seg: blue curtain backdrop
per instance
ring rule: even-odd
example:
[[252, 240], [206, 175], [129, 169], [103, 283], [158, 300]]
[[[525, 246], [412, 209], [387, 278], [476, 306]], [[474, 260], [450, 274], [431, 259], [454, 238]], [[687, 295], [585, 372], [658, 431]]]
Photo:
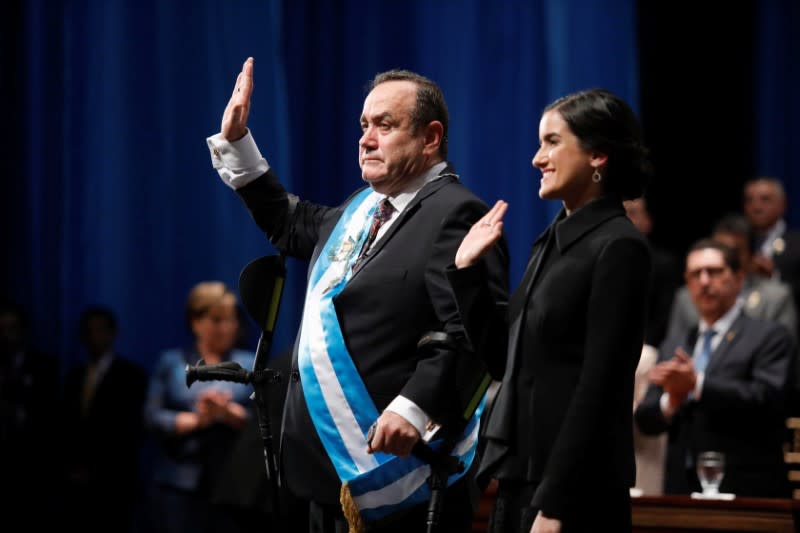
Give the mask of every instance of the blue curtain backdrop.
[[790, 200], [790, 206], [787, 217], [790, 227], [800, 228], [800, 161], [797, 155], [800, 144], [800, 91], [800, 32], [800, 3], [789, 0], [772, 0], [759, 3], [758, 31], [759, 45], [756, 55], [758, 68], [755, 78], [757, 101], [756, 111], [758, 125], [756, 166], [758, 174], [773, 176], [783, 180]]
[[[358, 121], [366, 83], [376, 72], [396, 66], [417, 70], [442, 84], [452, 112], [451, 156], [466, 183], [488, 202], [510, 199], [509, 225], [515, 281], [521, 274], [530, 243], [559, 207], [537, 199], [538, 179], [529, 162], [537, 144], [538, 117], [544, 104], [566, 92], [590, 86], [606, 86], [637, 104], [635, 11], [632, 0], [505, 2], [473, 1], [234, 1], [37, 1], [23, 3], [18, 67], [24, 140], [3, 196], [10, 254], [5, 290], [32, 310], [35, 343], [69, 362], [78, 354], [74, 324], [81, 309], [92, 302], [115, 308], [122, 322], [119, 349], [149, 366], [160, 349], [187, 341], [182, 315], [184, 298], [191, 285], [203, 279], [221, 279], [235, 286], [240, 269], [251, 259], [273, 252], [236, 197], [218, 179], [210, 164], [204, 138], [218, 131], [221, 114], [243, 59], [254, 55], [256, 84], [250, 126], [262, 151], [290, 189], [308, 200], [336, 204], [361, 184], [357, 160]], [[292, 261], [274, 346], [275, 352], [291, 345], [299, 316], [307, 265]]]
[[[106, 303], [118, 313], [121, 324], [120, 350], [149, 367], [160, 349], [188, 341], [182, 316], [186, 292], [198, 281], [217, 278], [235, 286], [240, 269], [251, 259], [274, 252], [252, 222], [235, 194], [221, 183], [211, 166], [204, 138], [218, 131], [221, 114], [244, 58], [254, 55], [256, 84], [250, 126], [261, 149], [289, 189], [306, 199], [335, 205], [361, 184], [357, 162], [358, 121], [366, 84], [377, 71], [397, 67], [413, 69], [441, 83], [451, 111], [451, 157], [465, 182], [490, 204], [500, 197], [511, 202], [507, 225], [512, 253], [512, 284], [520, 278], [531, 243], [560, 206], [538, 199], [538, 172], [531, 168], [541, 109], [554, 98], [577, 89], [603, 85], [639, 107], [638, 31], [635, 0], [567, 0], [505, 1], [451, 0], [319, 1], [309, 0], [211, 1], [33, 0], [11, 3], [4, 16], [2, 94], [9, 111], [2, 183], [3, 293], [30, 308], [35, 344], [61, 356], [67, 365], [78, 355], [75, 322], [85, 304]], [[758, 156], [788, 180], [798, 173], [788, 139], [798, 139], [786, 112], [799, 113], [790, 83], [764, 85], [762, 124], [778, 121], [767, 129], [782, 142], [764, 141]], [[767, 2], [756, 24], [781, 26], [790, 48], [778, 41], [761, 46], [775, 70], [797, 79], [797, 41], [789, 31], [797, 26], [797, 9], [790, 1]], [[290, 346], [296, 329], [304, 290], [306, 264], [292, 260], [273, 351]], [[794, 103], [792, 109], [775, 101], [774, 94]]]

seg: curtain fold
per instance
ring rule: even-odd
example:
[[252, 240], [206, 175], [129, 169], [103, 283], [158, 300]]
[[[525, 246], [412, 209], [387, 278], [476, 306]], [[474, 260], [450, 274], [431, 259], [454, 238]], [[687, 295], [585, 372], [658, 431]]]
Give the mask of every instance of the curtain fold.
[[[119, 314], [121, 330], [118, 348], [149, 368], [159, 350], [189, 340], [183, 324], [183, 303], [190, 287], [203, 279], [221, 279], [235, 288], [240, 269], [252, 259], [273, 252], [234, 193], [221, 183], [211, 165], [204, 138], [218, 131], [221, 115], [244, 59], [255, 56], [255, 90], [249, 124], [261, 151], [291, 191], [310, 201], [337, 205], [362, 183], [357, 163], [358, 122], [367, 82], [379, 71], [397, 67], [414, 70], [440, 83], [450, 106], [450, 157], [465, 183], [490, 204], [500, 197], [510, 202], [507, 225], [512, 254], [512, 283], [520, 279], [531, 243], [561, 206], [538, 199], [539, 173], [530, 164], [538, 143], [538, 122], [542, 108], [554, 98], [578, 89], [603, 85], [638, 106], [636, 5], [633, 0], [448, 1], [274, 0], [219, 2], [212, 1], [33, 0], [14, 3], [3, 26], [23, 45], [4, 53], [4, 65], [13, 66], [21, 81], [3, 85], [4, 102], [21, 102], [12, 112], [11, 145], [20, 148], [13, 164], [6, 160], [2, 202], [4, 250], [9, 250], [3, 292], [31, 308], [35, 343], [69, 361], [77, 352], [76, 320], [84, 305], [106, 303]], [[289, 275], [273, 347], [275, 351], [290, 347], [296, 331], [305, 283], [305, 263], [289, 260]]]
[[791, 227], [800, 229], [800, 210], [796, 207], [800, 198], [800, 164], [796, 155], [800, 140], [800, 132], [797, 126], [800, 121], [800, 100], [797, 88], [800, 84], [800, 40], [797, 35], [800, 30], [800, 4], [791, 0], [773, 0], [758, 3], [758, 18], [756, 52], [757, 71], [754, 77], [756, 97], [757, 137], [756, 170], [758, 174], [776, 177], [784, 182], [789, 201], [788, 222]]

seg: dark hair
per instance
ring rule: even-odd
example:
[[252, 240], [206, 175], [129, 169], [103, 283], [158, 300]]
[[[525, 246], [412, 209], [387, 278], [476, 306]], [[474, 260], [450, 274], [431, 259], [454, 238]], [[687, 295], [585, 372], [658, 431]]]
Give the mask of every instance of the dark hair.
[[185, 313], [186, 323], [190, 331], [192, 330], [192, 322], [206, 315], [211, 308], [220, 304], [229, 303], [234, 306], [238, 304], [236, 296], [223, 282], [213, 280], [211, 281], [204, 281], [197, 284], [191, 289], [187, 298], [185, 309]]
[[737, 213], [732, 213], [724, 216], [717, 221], [712, 230], [712, 235], [719, 233], [724, 233], [738, 235], [744, 237], [747, 243], [748, 250], [752, 251], [756, 236], [754, 229], [745, 216]]
[[414, 83], [417, 87], [416, 104], [411, 113], [411, 124], [414, 135], [421, 128], [423, 128], [433, 121], [439, 121], [443, 127], [443, 134], [439, 148], [439, 154], [446, 160], [448, 151], [448, 138], [449, 116], [446, 102], [439, 86], [428, 78], [408, 70], [393, 69], [388, 71], [377, 74], [368, 85], [368, 92], [380, 84], [391, 81], [409, 81]]
[[104, 320], [108, 328], [115, 333], [118, 331], [117, 319], [114, 313], [110, 308], [103, 306], [90, 306], [82, 311], [79, 321], [79, 330], [82, 337], [87, 334], [89, 321], [94, 318], [100, 318]]
[[544, 112], [557, 110], [585, 150], [595, 150], [606, 154], [608, 158], [603, 176], [604, 192], [625, 199], [633, 199], [641, 196], [653, 172], [648, 150], [643, 143], [641, 131], [637, 118], [627, 103], [607, 90], [594, 88], [578, 92], [559, 98], [545, 108]]
[[724, 261], [729, 268], [735, 273], [739, 272], [741, 268], [741, 265], [738, 254], [730, 247], [724, 244], [709, 238], [704, 238], [697, 241], [690, 246], [686, 257], [693, 252], [706, 249], [714, 249], [719, 251], [723, 254]]
[[786, 199], [786, 194], [784, 186], [781, 180], [775, 177], [769, 176], [759, 176], [754, 178], [747, 180], [744, 185], [743, 190], [747, 188], [749, 185], [761, 182], [769, 184], [773, 186], [778, 194], [780, 198]]

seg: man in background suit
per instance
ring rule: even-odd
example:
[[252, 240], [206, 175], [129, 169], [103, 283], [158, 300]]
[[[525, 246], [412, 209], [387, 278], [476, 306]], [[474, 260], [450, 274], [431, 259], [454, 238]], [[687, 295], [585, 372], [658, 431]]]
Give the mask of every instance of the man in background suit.
[[56, 523], [50, 508], [57, 503], [54, 492], [46, 489], [53, 479], [52, 472], [57, 465], [59, 450], [53, 413], [56, 411], [59, 381], [59, 362], [56, 357], [38, 350], [32, 343], [36, 333], [31, 331], [28, 320], [29, 315], [21, 305], [3, 300], [0, 304], [0, 447], [2, 454], [0, 461], [0, 485], [5, 495], [4, 505], [16, 515], [25, 518], [26, 527], [34, 530], [51, 529]]
[[796, 306], [800, 309], [800, 232], [788, 228], [784, 217], [787, 209], [787, 199], [782, 183], [774, 177], [759, 177], [746, 183], [744, 187], [743, 210], [745, 215], [754, 228], [756, 234], [753, 246], [754, 252], [754, 263], [759, 274], [783, 281], [791, 286]]
[[698, 325], [686, 336], [668, 337], [660, 348], [659, 363], [650, 372], [651, 385], [635, 413], [635, 421], [645, 434], [669, 433], [664, 488], [665, 493], [687, 494], [700, 489], [694, 466], [698, 452], [713, 450], [724, 453], [726, 458], [725, 474], [720, 487], [720, 492], [731, 492], [741, 496], [786, 497], [790, 494], [782, 448], [784, 427], [795, 347], [789, 334], [783, 326], [750, 318], [742, 310], [742, 302], [737, 298], [744, 279], [737, 255], [727, 246], [706, 238], [693, 245], [687, 254], [685, 275], [687, 286], [700, 318]]
[[[457, 339], [467, 338], [444, 273], [466, 232], [488, 209], [484, 203], [464, 187], [446, 160], [448, 119], [446, 105], [437, 85], [409, 71], [389, 71], [374, 78], [360, 118], [363, 133], [358, 143], [362, 177], [369, 187], [358, 190], [341, 206], [332, 208], [307, 202], [287, 193], [259, 152], [246, 125], [252, 89], [253, 58], [246, 61], [223, 117], [221, 133], [208, 139], [213, 162], [224, 182], [238, 192], [258, 225], [282, 253], [312, 261], [301, 329], [295, 347], [283, 423], [281, 450], [281, 478], [293, 495], [310, 502], [310, 530], [325, 532], [344, 531], [348, 526], [339, 503], [343, 480], [352, 486], [352, 471], [371, 473], [381, 453], [406, 458], [428, 429], [440, 423], [445, 429], [458, 415], [453, 392], [458, 385], [456, 373], [464, 358], [458, 349], [442, 347], [425, 354], [416, 349], [419, 339], [430, 330], [443, 330]], [[449, 486], [440, 527], [442, 531], [470, 531], [470, 475]], [[504, 241], [485, 260], [492, 289], [500, 302], [507, 299], [507, 259]], [[422, 501], [381, 531], [422, 531], [425, 526], [426, 503]], [[367, 431], [371, 416], [378, 418], [373, 438], [369, 441]], [[338, 395], [336, 401], [327, 401], [328, 395]]]
[[[789, 286], [783, 282], [759, 276], [755, 271], [752, 248], [753, 231], [746, 218], [737, 214], [731, 214], [723, 217], [716, 223], [712, 232], [712, 239], [728, 246], [738, 255], [744, 278], [742, 289], [739, 296], [743, 301], [743, 310], [751, 317], [764, 320], [777, 322], [785, 326], [795, 341], [798, 324], [797, 310]], [[684, 336], [697, 325], [698, 313], [687, 286], [682, 286], [676, 293], [669, 320], [668, 329], [668, 336]]]
[[62, 461], [64, 469], [64, 519], [67, 525], [98, 531], [108, 529], [123, 532], [131, 530], [134, 509], [142, 497], [142, 482], [139, 469], [139, 454], [144, 438], [143, 406], [147, 381], [146, 370], [115, 352], [114, 345], [118, 332], [117, 320], [112, 310], [101, 306], [94, 306], [83, 310], [79, 323], [80, 338], [88, 358], [68, 371], [64, 385], [61, 441], [64, 446]]

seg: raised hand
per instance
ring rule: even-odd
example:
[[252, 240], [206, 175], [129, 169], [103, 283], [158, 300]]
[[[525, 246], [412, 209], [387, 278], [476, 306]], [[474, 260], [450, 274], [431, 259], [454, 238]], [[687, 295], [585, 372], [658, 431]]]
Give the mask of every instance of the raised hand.
[[502, 219], [508, 207], [508, 203], [499, 199], [494, 206], [480, 219], [474, 224], [463, 240], [456, 254], [455, 261], [456, 268], [464, 268], [473, 264], [488, 250], [492, 247], [502, 234], [503, 224]]
[[250, 109], [250, 103], [253, 87], [253, 58], [250, 57], [244, 62], [242, 70], [237, 77], [236, 83], [229, 101], [223, 114], [221, 128], [221, 132], [224, 138], [231, 142], [239, 140], [247, 134], [247, 120]]

